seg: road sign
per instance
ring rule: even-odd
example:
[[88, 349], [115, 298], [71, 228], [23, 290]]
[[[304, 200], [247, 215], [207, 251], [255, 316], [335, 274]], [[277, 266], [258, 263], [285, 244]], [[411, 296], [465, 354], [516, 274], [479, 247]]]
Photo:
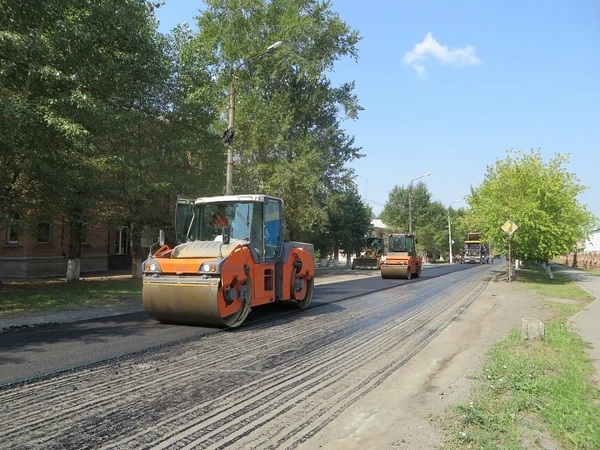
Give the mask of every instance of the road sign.
[[518, 226], [513, 221], [509, 220], [507, 220], [501, 227], [503, 231], [504, 231], [510, 236], [517, 230]]

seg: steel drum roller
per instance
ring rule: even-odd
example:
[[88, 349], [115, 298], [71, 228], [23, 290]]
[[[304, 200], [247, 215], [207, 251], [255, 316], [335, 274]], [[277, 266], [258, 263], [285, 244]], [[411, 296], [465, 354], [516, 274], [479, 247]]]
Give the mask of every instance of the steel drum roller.
[[410, 266], [406, 265], [381, 265], [381, 275], [383, 279], [409, 279], [410, 270]]
[[197, 279], [193, 280], [187, 280], [179, 278], [163, 278], [159, 279], [145, 279], [142, 298], [145, 309], [152, 318], [158, 321], [168, 323], [187, 323], [197, 325], [217, 326], [221, 327], [230, 325], [228, 320], [220, 315], [217, 302], [218, 295], [218, 281], [199, 283]]

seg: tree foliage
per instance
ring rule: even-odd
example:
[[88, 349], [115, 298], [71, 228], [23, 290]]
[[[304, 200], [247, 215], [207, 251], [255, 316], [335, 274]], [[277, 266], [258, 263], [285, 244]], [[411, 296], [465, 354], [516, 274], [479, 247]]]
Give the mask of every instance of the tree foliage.
[[329, 219], [328, 228], [328, 233], [334, 252], [342, 249], [347, 256], [359, 252], [364, 243], [364, 237], [369, 234], [372, 228], [371, 221], [372, 211], [370, 207], [364, 203], [356, 190], [349, 190], [349, 191], [329, 196], [327, 199], [325, 209], [328, 214]]
[[[358, 33], [350, 29], [330, 7], [330, 3], [313, 0], [210, 0], [198, 17], [198, 32], [183, 49], [205, 67], [221, 94], [215, 107], [223, 112], [220, 128], [222, 133], [227, 127], [225, 120], [230, 86], [235, 76], [236, 95], [233, 181], [235, 193], [262, 192], [284, 198], [287, 205], [287, 236], [292, 239], [313, 239], [315, 224], [324, 222], [323, 206], [327, 196], [353, 187], [352, 172], [345, 164], [361, 156], [353, 138], [346, 135], [340, 126], [342, 117], [354, 119], [360, 110], [351, 82], [333, 87], [327, 76], [335, 61], [344, 56], [356, 57]], [[266, 54], [255, 60], [269, 45], [283, 40], [284, 46], [275, 53]]]
[[[0, 3], [0, 103], [3, 113], [0, 129], [1, 162], [8, 169], [0, 181], [4, 194], [2, 207], [10, 218], [16, 214], [32, 223], [44, 217], [63, 215], [70, 229], [69, 264], [78, 265], [85, 228], [100, 221], [116, 218], [132, 204], [139, 205], [150, 190], [147, 176], [150, 161], [156, 163], [156, 157], [148, 159], [148, 150], [158, 142], [165, 81], [169, 78], [169, 67], [165, 58], [164, 41], [157, 33], [151, 1], [101, 0], [93, 2], [78, 0], [7, 1]], [[78, 278], [78, 267], [74, 267], [69, 278]]]
[[[436, 259], [441, 256], [446, 256], [450, 253], [449, 231], [451, 231], [454, 243], [452, 247], [454, 253], [461, 251], [468, 230], [461, 219], [465, 213], [464, 209], [454, 210], [444, 206], [441, 202], [432, 200], [432, 196], [424, 182], [420, 181], [412, 186], [411, 210], [412, 214], [412, 229], [418, 241], [417, 246], [418, 251], [427, 255], [431, 258]], [[380, 216], [381, 220], [389, 227], [390, 231], [406, 233], [409, 229], [409, 187], [395, 186], [390, 193], [388, 199]], [[451, 222], [450, 230], [448, 224], [449, 217]]]
[[[364, 234], [362, 219], [364, 207], [354, 191], [353, 171], [345, 164], [363, 155], [342, 128], [341, 120], [356, 119], [360, 109], [352, 81], [334, 87], [327, 75], [340, 57], [356, 58], [359, 36], [331, 8], [331, 3], [317, 0], [209, 0], [199, 15], [197, 33], [182, 24], [166, 36], [159, 34], [153, 11], [160, 4], [145, 0], [0, 0], [0, 162], [4, 169], [0, 174], [0, 219], [5, 225], [17, 217], [33, 225], [42, 218], [62, 217], [70, 230], [69, 260], [78, 260], [86, 227], [99, 222], [120, 226], [129, 225], [136, 260], [141, 247], [142, 228], [172, 226], [172, 207], [177, 192], [197, 196], [223, 194], [225, 182], [225, 148], [220, 138], [226, 124], [229, 89], [234, 75], [237, 87], [234, 180], [235, 193], [263, 192], [285, 198], [287, 209], [287, 238], [299, 240], [316, 241], [352, 248], [354, 232]], [[350, 235], [324, 238], [323, 230], [330, 230], [339, 210], [346, 214], [355, 207]], [[253, 61], [249, 61], [275, 41], [285, 41], [282, 50]]]
[[482, 232], [485, 240], [491, 241], [498, 251], [508, 251], [508, 238], [501, 227], [507, 220], [512, 220], [519, 227], [512, 237], [512, 246], [515, 257], [524, 260], [548, 260], [555, 256], [571, 252], [585, 238], [598, 220], [577, 200], [577, 196], [587, 188], [579, 183], [575, 174], [567, 172], [564, 166], [569, 162], [568, 154], [556, 154], [549, 162], [544, 162], [540, 149], [527, 153], [509, 150], [505, 159], [498, 159], [494, 166], [488, 166], [484, 182], [478, 187], [472, 189], [468, 199], [470, 210], [467, 218], [468, 222]]

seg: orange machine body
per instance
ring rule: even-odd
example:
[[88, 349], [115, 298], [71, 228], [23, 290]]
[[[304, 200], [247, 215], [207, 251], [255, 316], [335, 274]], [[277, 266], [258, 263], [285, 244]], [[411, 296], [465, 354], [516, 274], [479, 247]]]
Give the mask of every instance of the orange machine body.
[[416, 239], [413, 234], [404, 234], [397, 233], [389, 235], [387, 252], [382, 256], [380, 264], [382, 278], [387, 279], [391, 278], [402, 279], [408, 279], [421, 276], [422, 262], [422, 258], [416, 254]]
[[[144, 281], [142, 294], [144, 305], [150, 316], [162, 322], [231, 327], [237, 327], [243, 323], [251, 308], [278, 301], [295, 301], [301, 309], [306, 309], [311, 301], [314, 283], [314, 251], [311, 244], [283, 241], [283, 201], [277, 198], [260, 195], [249, 196], [229, 196], [197, 199], [183, 204], [190, 214], [176, 213], [181, 218], [178, 234], [184, 237], [181, 243], [173, 248], [162, 246], [144, 262]], [[214, 208], [220, 208], [228, 217], [226, 223], [219, 219], [222, 230], [214, 230]]]

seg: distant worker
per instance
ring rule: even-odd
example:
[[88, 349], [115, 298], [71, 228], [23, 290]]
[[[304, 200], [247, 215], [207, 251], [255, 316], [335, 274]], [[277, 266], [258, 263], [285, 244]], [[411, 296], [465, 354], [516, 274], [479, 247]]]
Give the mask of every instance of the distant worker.
[[215, 228], [222, 228], [228, 226], [228, 222], [227, 218], [224, 213], [219, 211], [213, 214], [212, 219], [211, 225]]

